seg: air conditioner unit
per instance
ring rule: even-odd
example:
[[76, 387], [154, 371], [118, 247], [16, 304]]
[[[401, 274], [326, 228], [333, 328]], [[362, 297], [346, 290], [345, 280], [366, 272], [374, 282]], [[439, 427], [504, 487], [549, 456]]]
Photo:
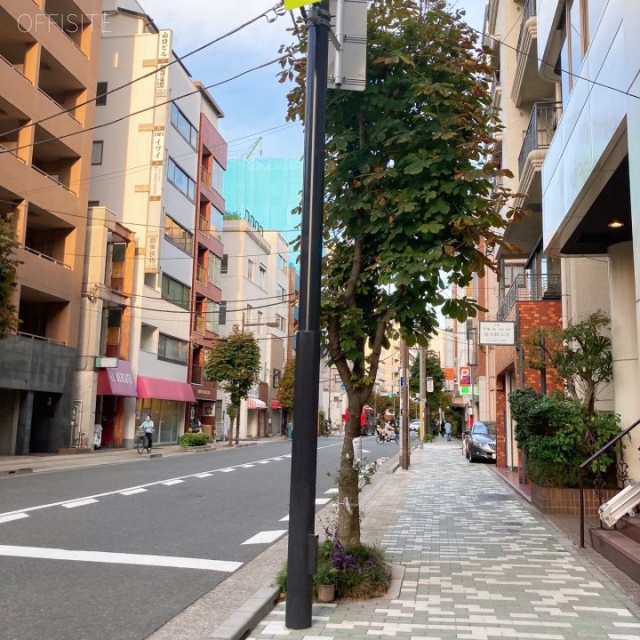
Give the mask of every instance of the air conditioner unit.
[[635, 516], [634, 507], [640, 503], [640, 483], [634, 480], [632, 485], [626, 487], [607, 502], [603, 504], [599, 507], [599, 515], [603, 523], [610, 527], [614, 526], [619, 519], [626, 515]]

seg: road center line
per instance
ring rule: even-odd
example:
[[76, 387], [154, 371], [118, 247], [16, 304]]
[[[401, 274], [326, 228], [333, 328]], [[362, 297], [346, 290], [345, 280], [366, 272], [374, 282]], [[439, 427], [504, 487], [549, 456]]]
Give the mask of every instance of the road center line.
[[[33, 506], [2, 513], [0, 513], [0, 518], [4, 518], [23, 513], [28, 513], [54, 507], [67, 505], [72, 503], [76, 506], [81, 506], [79, 503], [89, 500], [96, 501], [101, 498], [113, 495], [123, 494], [124, 495], [133, 495], [129, 492], [139, 492], [154, 486], [165, 485], [168, 483], [178, 483], [174, 481], [183, 481], [190, 478], [203, 476], [203, 472], [199, 472], [177, 477], [148, 483], [131, 487], [127, 487], [94, 495], [63, 500], [55, 502]], [[228, 473], [244, 467], [249, 463], [241, 463], [241, 464], [210, 470], [205, 473]], [[286, 454], [282, 456], [267, 458], [268, 461], [291, 457], [291, 454]], [[256, 461], [253, 464], [260, 462]]]
[[22, 513], [15, 513], [17, 514], [9, 515], [4, 517], [0, 517], [0, 524], [21, 519], [28, 518], [29, 516], [28, 514]]
[[89, 498], [82, 500], [77, 500], [63, 503], [62, 506], [68, 509], [70, 509], [84, 506], [98, 502], [98, 500], [94, 498]]
[[232, 573], [241, 567], [243, 563], [237, 562], [213, 560], [198, 558], [166, 556], [119, 553], [61, 549], [4, 545], [0, 545], [0, 556], [73, 561], [162, 567], [202, 570]]

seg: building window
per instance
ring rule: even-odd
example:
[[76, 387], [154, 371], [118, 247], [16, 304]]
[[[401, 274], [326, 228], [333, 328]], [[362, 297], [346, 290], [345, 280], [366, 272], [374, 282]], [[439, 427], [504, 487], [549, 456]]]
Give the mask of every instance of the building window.
[[254, 272], [255, 262], [251, 260], [248, 260], [247, 271], [247, 278], [251, 281], [255, 280], [254, 279]]
[[227, 305], [227, 301], [220, 301], [218, 308], [218, 325], [226, 325]]
[[189, 255], [193, 255], [193, 234], [179, 224], [169, 216], [165, 214], [165, 225], [164, 234], [166, 239], [173, 244]]
[[264, 289], [266, 284], [266, 268], [260, 264], [258, 272], [258, 285], [262, 288]]
[[228, 254], [224, 253], [222, 257], [220, 269], [221, 274], [227, 274], [228, 272]]
[[278, 269], [284, 273], [287, 273], [287, 262], [283, 256], [279, 254], [278, 253], [277, 260], [277, 265]]
[[188, 342], [171, 337], [161, 333], [160, 332], [158, 340], [158, 359], [174, 362], [187, 365]]
[[162, 273], [162, 298], [182, 307], [186, 309], [190, 308], [191, 289], [185, 285]]
[[212, 300], [207, 299], [206, 304], [206, 319], [205, 326], [206, 330], [213, 333], [217, 333], [218, 329], [219, 321], [219, 313], [220, 305]]
[[105, 106], [107, 103], [108, 82], [98, 82], [96, 92], [96, 98], [95, 102], [96, 106]]
[[221, 195], [223, 191], [224, 179], [224, 170], [220, 164], [214, 159], [212, 169], [212, 185], [215, 190]]
[[92, 146], [91, 165], [101, 165], [103, 160], [103, 150], [104, 142], [100, 140], [101, 141], [93, 141]]
[[195, 181], [189, 177], [185, 171], [178, 166], [172, 158], [169, 158], [168, 163], [168, 173], [167, 178], [176, 188], [193, 201], [195, 198]]
[[278, 325], [278, 327], [281, 331], [285, 331], [286, 329], [286, 319], [282, 316], [278, 314], [276, 314], [276, 321]]
[[192, 147], [196, 148], [198, 137], [198, 131], [191, 123], [176, 105], [172, 102], [171, 109], [171, 123], [180, 134]]
[[221, 285], [220, 278], [220, 267], [221, 263], [220, 258], [213, 253], [209, 252], [208, 273], [208, 281], [218, 287], [222, 286]]
[[275, 389], [279, 388], [280, 384], [281, 371], [278, 369], [274, 369], [272, 373], [272, 385], [274, 389]]
[[260, 336], [264, 335], [264, 329], [263, 312], [258, 311], [257, 316], [257, 326], [258, 330], [257, 332]]
[[281, 301], [286, 301], [287, 294], [285, 288], [280, 285], [276, 285], [276, 287], [277, 293], [280, 298]]

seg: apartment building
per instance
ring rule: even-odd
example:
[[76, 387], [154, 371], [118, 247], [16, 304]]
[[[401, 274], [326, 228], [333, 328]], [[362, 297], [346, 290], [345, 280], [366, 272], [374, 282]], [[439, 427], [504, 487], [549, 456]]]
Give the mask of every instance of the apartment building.
[[[277, 397], [277, 391], [287, 355], [290, 310], [295, 301], [289, 289], [288, 242], [276, 231], [265, 231], [254, 217], [247, 213], [242, 217], [227, 216], [224, 221], [225, 250], [222, 266], [222, 300], [220, 304], [219, 333], [223, 336], [228, 335], [235, 325], [254, 334], [260, 347], [261, 355], [261, 365], [258, 384], [252, 389], [247, 400], [242, 401], [239, 415], [240, 437], [260, 437], [280, 434], [282, 413]], [[225, 398], [224, 407], [229, 401]]]
[[[566, 130], [571, 70], [567, 67], [569, 19], [578, 20], [582, 26], [571, 38], [580, 37], [585, 52], [584, 30], [606, 3], [595, 0], [576, 0], [548, 2], [544, 0], [490, 0], [487, 5], [484, 42], [491, 49], [497, 69], [492, 84], [493, 105], [499, 115], [504, 128], [492, 151], [494, 160], [514, 175], [496, 182], [495, 188], [509, 187], [515, 195], [511, 205], [524, 208], [526, 215], [509, 223], [504, 236], [511, 249], [500, 248], [495, 255], [498, 278], [480, 283], [480, 290], [497, 289], [487, 300], [488, 312], [483, 319], [515, 323], [515, 344], [511, 346], [480, 346], [480, 352], [486, 356], [488, 395], [495, 393], [495, 417], [498, 427], [498, 465], [515, 470], [521, 466], [508, 401], [510, 391], [526, 384], [538, 390], [558, 388], [562, 383], [549, 368], [545, 375], [526, 366], [524, 340], [535, 328], [563, 326], [582, 319], [597, 309], [609, 311], [607, 262], [597, 250], [589, 258], [586, 245], [563, 246], [550, 242], [551, 220], [557, 217], [558, 197], [562, 197], [564, 181], [577, 171], [582, 171], [585, 159], [591, 153], [587, 146], [581, 147], [582, 152], [567, 158], [566, 173], [556, 175], [556, 194], [551, 200], [548, 188], [549, 168], [555, 164], [567, 139], [559, 133]], [[601, 396], [600, 408], [609, 408], [611, 393]], [[552, 51], [542, 55], [552, 41]]]
[[227, 146], [217, 129], [219, 120], [224, 114], [213, 98], [199, 81], [194, 84], [201, 92], [201, 110], [199, 126], [198, 153], [199, 174], [197, 192], [198, 196], [196, 218], [194, 225], [194, 265], [191, 307], [191, 347], [188, 352], [189, 362], [189, 380], [197, 403], [192, 406], [189, 418], [194, 422], [200, 421], [205, 431], [213, 435], [216, 431], [216, 423], [222, 420], [220, 406], [216, 404], [217, 397], [215, 384], [206, 379], [205, 370], [207, 352], [217, 338], [221, 296], [221, 268], [223, 253], [222, 235], [225, 204], [222, 196], [227, 156]]
[[[589, 263], [602, 263], [609, 279], [589, 283], [589, 294], [596, 296], [607, 293], [610, 306], [612, 345], [614, 365], [613, 408], [621, 417], [621, 427], [626, 428], [640, 417], [640, 402], [635, 384], [638, 378], [638, 304], [640, 288], [640, 255], [634, 245], [634, 229], [640, 221], [640, 185], [633, 177], [638, 170], [640, 111], [638, 80], [640, 57], [636, 42], [640, 17], [640, 6], [633, 2], [595, 0], [566, 2], [539, 0], [537, 22], [538, 73], [547, 76], [555, 73], [563, 112], [545, 158], [541, 186], [543, 207], [544, 251], [560, 255], [586, 255]], [[635, 430], [625, 452], [630, 477], [638, 477], [640, 466], [635, 452], [640, 444], [640, 434]]]
[[13, 300], [18, 310], [19, 324], [17, 334], [4, 339], [0, 351], [0, 399], [3, 409], [0, 419], [0, 454], [7, 455], [58, 451], [75, 444], [75, 425], [83, 407], [73, 404], [72, 387], [78, 360], [78, 329], [82, 297], [88, 294], [82, 287], [92, 137], [83, 132], [93, 125], [99, 42], [101, 27], [100, 1], [96, 0], [38, 0], [27, 2], [1, 0], [0, 9], [0, 214], [11, 217], [19, 245], [16, 256], [20, 261]]
[[[198, 351], [213, 333], [212, 326], [201, 328], [200, 321], [218, 292], [208, 280], [209, 267], [215, 275], [215, 259], [209, 260], [209, 248], [222, 252], [218, 240], [211, 237], [211, 203], [221, 206], [200, 167], [203, 161], [210, 174], [215, 167], [213, 150], [220, 142], [207, 127], [200, 138], [201, 113], [213, 124], [220, 114], [211, 98], [196, 86], [172, 50], [172, 32], [159, 29], [136, 1], [107, 0], [103, 7], [107, 28], [101, 36], [96, 123], [101, 126], [94, 132], [90, 197], [92, 211], [105, 210], [135, 238], [134, 249], [123, 245], [112, 232], [105, 254], [112, 259], [105, 272], [113, 274], [113, 261], [128, 250], [135, 258], [125, 267], [132, 271], [120, 294], [126, 298], [109, 302], [104, 311], [99, 355], [117, 355], [117, 360], [101, 360], [94, 420], [102, 426], [104, 446], [130, 446], [134, 440], [135, 427], [148, 412], [155, 422], [157, 442], [174, 443], [196, 413], [196, 400], [192, 385], [194, 369], [202, 363], [192, 355], [193, 336], [198, 334]], [[113, 379], [130, 381], [126, 388], [112, 384]], [[110, 291], [115, 283], [107, 282]]]

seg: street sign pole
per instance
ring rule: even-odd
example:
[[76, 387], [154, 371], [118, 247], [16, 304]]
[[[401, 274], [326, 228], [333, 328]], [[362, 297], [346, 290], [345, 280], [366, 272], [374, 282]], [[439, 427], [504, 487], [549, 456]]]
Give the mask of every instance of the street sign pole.
[[294, 409], [294, 428], [292, 448], [289, 513], [289, 530], [287, 592], [285, 623], [288, 629], [301, 629], [312, 627], [313, 578], [317, 564], [318, 540], [314, 530], [317, 457], [317, 414], [319, 394], [321, 261], [322, 257], [322, 220], [324, 197], [325, 114], [327, 83], [329, 29], [330, 25], [329, 0], [322, 0], [321, 4], [314, 4], [309, 13], [309, 23], [304, 134], [304, 172], [300, 258], [300, 303], [299, 326], [297, 333], [297, 363], [295, 374]]

